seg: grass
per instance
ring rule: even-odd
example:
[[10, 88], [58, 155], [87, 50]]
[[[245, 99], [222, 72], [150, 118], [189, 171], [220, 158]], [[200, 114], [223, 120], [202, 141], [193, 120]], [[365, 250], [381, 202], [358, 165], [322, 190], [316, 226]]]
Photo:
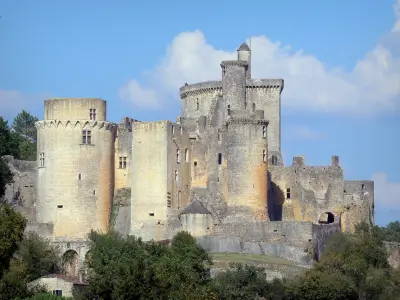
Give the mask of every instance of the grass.
[[298, 265], [294, 262], [278, 257], [266, 255], [253, 254], [237, 253], [210, 253], [213, 259], [216, 266], [228, 266], [232, 262], [239, 262], [245, 264], [253, 265], [262, 264], [274, 264], [290, 266], [294, 266]]

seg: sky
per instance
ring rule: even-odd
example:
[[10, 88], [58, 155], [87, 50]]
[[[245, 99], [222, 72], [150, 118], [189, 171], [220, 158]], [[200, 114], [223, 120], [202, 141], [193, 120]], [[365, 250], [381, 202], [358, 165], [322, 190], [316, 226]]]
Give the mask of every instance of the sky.
[[256, 78], [283, 78], [286, 84], [282, 94], [282, 148], [285, 164], [290, 164], [294, 155], [305, 155], [307, 165], [330, 165], [332, 155], [338, 155], [347, 180], [375, 180], [375, 222], [382, 227], [391, 221], [400, 220], [400, 79], [400, 0], [326, 0], [281, 1], [257, 0], [245, 2], [203, 0], [137, 1], [76, 0], [62, 1], [38, 0], [0, 0], [0, 115], [11, 121], [16, 114], [23, 109], [43, 118], [43, 100], [52, 97], [98, 97], [107, 100], [108, 120], [118, 122], [125, 116], [146, 121], [174, 119], [180, 114], [179, 88], [186, 82], [191, 83], [220, 79], [220, 61], [236, 57], [237, 47], [251, 36], [252, 60], [252, 75]]

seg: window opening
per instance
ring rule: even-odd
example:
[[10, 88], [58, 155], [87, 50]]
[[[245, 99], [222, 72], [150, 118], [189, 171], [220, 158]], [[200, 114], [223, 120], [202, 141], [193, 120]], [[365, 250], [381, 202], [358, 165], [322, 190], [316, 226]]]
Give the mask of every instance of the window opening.
[[199, 110], [199, 100], [197, 97], [196, 102], [196, 110]]
[[96, 112], [96, 109], [90, 109], [90, 120], [96, 120], [96, 114], [97, 116]]
[[286, 197], [287, 199], [291, 199], [291, 193], [290, 188], [287, 188], [286, 191]]
[[267, 160], [267, 155], [266, 150], [263, 150], [263, 162], [266, 162]]
[[221, 141], [222, 139], [221, 129], [218, 129], [218, 141]]
[[178, 181], [179, 177], [179, 175], [178, 170], [175, 170], [175, 181]]
[[189, 151], [186, 147], [185, 152], [185, 161], [188, 162], [189, 162]]
[[177, 163], [180, 163], [180, 149], [177, 149], [176, 157], [177, 161]]
[[91, 144], [91, 131], [89, 130], [83, 130], [82, 133], [82, 143], [85, 144]]
[[266, 126], [263, 126], [263, 138], [266, 138], [267, 136]]
[[44, 152], [41, 152], [39, 155], [40, 167], [44, 167], [45, 165], [45, 159]]
[[220, 153], [218, 153], [218, 165], [221, 165], [222, 163], [222, 154]]
[[230, 106], [229, 104], [227, 107], [227, 113], [229, 117], [231, 112]]

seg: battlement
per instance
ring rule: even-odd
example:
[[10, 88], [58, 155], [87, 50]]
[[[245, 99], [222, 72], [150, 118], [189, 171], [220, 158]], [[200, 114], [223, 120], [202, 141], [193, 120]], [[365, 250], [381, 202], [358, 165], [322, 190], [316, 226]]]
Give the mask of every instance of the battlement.
[[220, 65], [223, 69], [224, 68], [232, 66], [240, 67], [244, 67], [248, 66], [249, 63], [247, 61], [237, 60], [229, 60], [225, 61], [222, 61]]
[[[305, 157], [300, 155], [296, 155], [295, 157], [294, 155], [292, 162], [292, 166], [306, 166], [305, 161]], [[331, 159], [332, 159], [331, 167], [340, 167], [339, 164], [339, 156], [333, 155]], [[325, 168], [328, 166], [313, 166], [310, 168]]]
[[284, 80], [282, 79], [248, 79], [247, 78], [246, 83], [247, 88], [278, 88], [281, 93], [284, 87]]
[[35, 123], [35, 126], [37, 130], [43, 130], [47, 128], [84, 128], [91, 129], [95, 128], [99, 130], [101, 129], [106, 130], [113, 130], [117, 125], [114, 123], [103, 121], [90, 121], [62, 120], [64, 121], [56, 120], [43, 120]]
[[231, 117], [226, 121], [226, 125], [233, 124], [240, 124], [259, 125], [263, 125], [267, 126], [269, 122], [266, 120], [264, 120], [260, 119], [260, 120], [249, 118], [240, 117], [240, 118]]
[[206, 82], [203, 82], [194, 84], [186, 85], [180, 88], [180, 95], [181, 99], [185, 99], [187, 96], [196, 95], [209, 92], [222, 92], [222, 82], [220, 81], [210, 81]]

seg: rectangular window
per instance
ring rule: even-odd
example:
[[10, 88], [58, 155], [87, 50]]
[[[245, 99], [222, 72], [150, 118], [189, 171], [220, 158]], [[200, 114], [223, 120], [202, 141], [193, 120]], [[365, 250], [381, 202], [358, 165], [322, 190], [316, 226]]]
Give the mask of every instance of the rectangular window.
[[96, 120], [96, 109], [90, 109], [90, 120]]
[[230, 116], [231, 112], [230, 105], [228, 105], [227, 108], [227, 115]]
[[199, 100], [197, 97], [196, 102], [196, 110], [199, 110]]
[[272, 161], [272, 165], [277, 165], [277, 156], [276, 155], [272, 155], [271, 159]]
[[53, 291], [53, 295], [60, 296], [61, 298], [62, 294], [62, 290], [53, 290], [52, 293]]
[[172, 134], [176, 133], [175, 132], [175, 127], [176, 126], [172, 125]]
[[82, 144], [91, 144], [91, 131], [89, 130], [83, 130], [82, 133]]
[[222, 163], [222, 154], [220, 153], [218, 153], [218, 165], [221, 165]]
[[127, 167], [127, 157], [119, 157], [119, 168], [122, 169], [126, 169]]
[[39, 166], [41, 167], [45, 167], [45, 159], [44, 152], [41, 152], [39, 155]]
[[221, 141], [222, 139], [221, 129], [218, 129], [218, 141]]
[[287, 199], [291, 199], [291, 195], [290, 188], [287, 188], [286, 191], [286, 197]]
[[177, 149], [176, 156], [177, 163], [180, 163], [180, 149]]
[[267, 154], [266, 150], [263, 150], [263, 162], [267, 162]]
[[81, 180], [82, 178], [82, 174], [80, 172], [78, 175], [78, 180]]
[[178, 181], [179, 177], [179, 175], [178, 170], [175, 170], [175, 181]]
[[261, 134], [263, 134], [263, 138], [267, 138], [267, 127], [265, 126], [263, 126], [262, 131], [263, 129], [263, 133]]

